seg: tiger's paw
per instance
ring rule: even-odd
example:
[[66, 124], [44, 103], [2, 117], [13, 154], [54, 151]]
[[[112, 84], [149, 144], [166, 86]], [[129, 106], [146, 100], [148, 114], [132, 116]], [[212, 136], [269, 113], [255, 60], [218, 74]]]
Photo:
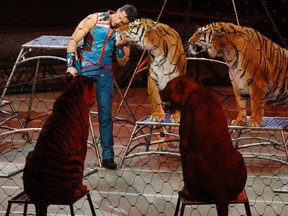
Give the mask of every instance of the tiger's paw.
[[235, 119], [232, 120], [230, 125], [233, 126], [245, 126], [246, 125], [246, 121], [239, 120]]
[[167, 151], [168, 150], [168, 146], [167, 143], [161, 143], [163, 144], [158, 144], [157, 147], [157, 149], [155, 150], [160, 151]]
[[192, 199], [192, 197], [190, 193], [186, 187], [184, 185], [178, 192], [181, 197], [188, 199]]
[[150, 117], [151, 122], [152, 121], [159, 122], [164, 121], [165, 117], [164, 112], [163, 113], [161, 112], [153, 112]]
[[175, 113], [171, 115], [171, 121], [172, 123], [176, 123], [180, 122], [180, 115], [181, 117], [180, 111], [176, 111]]
[[81, 196], [81, 190], [78, 189], [74, 191], [74, 197], [78, 197]]
[[262, 125], [262, 120], [261, 122], [256, 120], [255, 118], [251, 118], [249, 122], [248, 121], [248, 126], [251, 127], [261, 127]]
[[84, 183], [81, 187], [81, 191], [87, 191], [88, 189], [87, 185], [84, 185]]
[[74, 192], [74, 197], [78, 197], [82, 195], [82, 193], [87, 191], [88, 189], [87, 185], [82, 185], [80, 189], [76, 189]]

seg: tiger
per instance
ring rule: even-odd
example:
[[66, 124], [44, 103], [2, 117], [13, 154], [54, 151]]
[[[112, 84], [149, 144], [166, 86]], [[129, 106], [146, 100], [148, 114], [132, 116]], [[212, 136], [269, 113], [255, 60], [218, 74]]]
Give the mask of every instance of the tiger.
[[[248, 126], [255, 127], [262, 126], [265, 102], [277, 105], [288, 105], [288, 66], [288, 51], [272, 41], [253, 28], [247, 27], [225, 22], [214, 22], [201, 27], [197, 29], [188, 41], [188, 55], [196, 55], [202, 52], [206, 52], [212, 58], [219, 57], [224, 59], [229, 69], [229, 75], [232, 85], [237, 105], [238, 114], [237, 118], [231, 121], [231, 125], [238, 126]], [[251, 100], [251, 116], [249, 122], [247, 120], [247, 109], [249, 97]]]
[[[165, 24], [151, 20], [153, 19], [140, 18], [131, 22], [127, 25], [121, 27], [116, 30], [116, 40], [127, 36], [128, 42], [144, 50], [148, 50], [148, 69], [147, 88], [151, 106], [152, 112], [149, 120], [156, 121], [164, 121], [165, 114], [161, 104], [161, 99], [158, 91], [161, 90], [166, 86], [167, 82], [180, 75], [186, 74], [186, 70], [187, 60], [182, 41], [177, 31]], [[171, 122], [180, 122], [180, 113], [179, 111], [171, 116]]]
[[87, 143], [89, 131], [89, 126], [90, 108], [96, 101], [96, 87], [94, 82], [91, 78], [83, 76], [77, 76], [71, 80], [66, 90], [56, 99], [51, 113], [45, 122], [41, 130], [34, 149], [27, 155], [23, 173], [24, 190], [31, 200], [35, 203], [36, 211], [36, 215], [47, 215], [47, 209], [50, 203], [55, 203], [66, 201], [73, 201], [87, 190], [87, 186], [83, 184], [84, 162], [87, 151]]
[[179, 191], [179, 195], [186, 199], [213, 202], [216, 204], [218, 216], [228, 216], [228, 201], [236, 198], [239, 193], [243, 191], [247, 178], [247, 171], [242, 154], [233, 147], [232, 141], [227, 128], [228, 127], [226, 118], [222, 108], [216, 97], [211, 91], [204, 87], [189, 76], [180, 76], [168, 82], [167, 86], [159, 93], [165, 105], [165, 109], [172, 113], [180, 108], [181, 112], [181, 119], [179, 129], [179, 133], [181, 138], [179, 146], [183, 177], [184, 184], [183, 188]]

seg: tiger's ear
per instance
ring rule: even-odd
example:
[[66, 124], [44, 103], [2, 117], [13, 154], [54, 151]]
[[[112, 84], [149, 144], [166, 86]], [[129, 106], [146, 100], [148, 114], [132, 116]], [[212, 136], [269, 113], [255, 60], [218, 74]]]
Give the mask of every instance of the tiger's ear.
[[177, 79], [179, 80], [177, 81], [175, 86], [173, 86], [173, 91], [178, 94], [180, 94], [182, 90], [183, 84], [183, 79], [179, 78], [181, 79]]
[[65, 74], [65, 77], [68, 84], [70, 84], [73, 79], [74, 78], [72, 74], [68, 72], [68, 73]]

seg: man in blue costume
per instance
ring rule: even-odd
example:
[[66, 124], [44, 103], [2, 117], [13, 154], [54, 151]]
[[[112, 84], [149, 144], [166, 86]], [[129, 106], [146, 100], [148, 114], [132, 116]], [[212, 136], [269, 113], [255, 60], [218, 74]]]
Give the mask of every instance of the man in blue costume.
[[[111, 169], [116, 169], [117, 165], [114, 161], [114, 150], [112, 114], [112, 101], [114, 85], [113, 83], [112, 64], [112, 57], [115, 52], [119, 65], [124, 65], [128, 62], [130, 53], [130, 47], [127, 42], [126, 38], [116, 41], [115, 36], [115, 29], [119, 27], [127, 24], [137, 18], [138, 13], [135, 7], [127, 4], [118, 9], [116, 12], [110, 11], [91, 14], [81, 21], [75, 30], [68, 44], [67, 51], [67, 69], [66, 73], [69, 73], [75, 77], [77, 74], [91, 77], [96, 84], [96, 96], [98, 107], [100, 133], [102, 152], [102, 166]], [[84, 38], [84, 43], [80, 53], [79, 61], [76, 60], [77, 43], [82, 40]]]

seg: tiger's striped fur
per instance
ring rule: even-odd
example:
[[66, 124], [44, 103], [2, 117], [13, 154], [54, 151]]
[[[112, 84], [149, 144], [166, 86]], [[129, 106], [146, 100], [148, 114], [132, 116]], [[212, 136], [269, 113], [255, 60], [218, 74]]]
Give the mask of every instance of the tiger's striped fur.
[[95, 98], [96, 90], [95, 85], [92, 79], [82, 76], [76, 76], [71, 82], [67, 89], [55, 101], [52, 112], [44, 124], [38, 138], [37, 142], [33, 151], [29, 153], [26, 159], [23, 176], [24, 190], [35, 203], [37, 216], [47, 214], [48, 203], [73, 200], [77, 197], [81, 195], [82, 192], [88, 189], [83, 183], [84, 162], [87, 151], [87, 143], [89, 131], [89, 109], [95, 102]]
[[189, 40], [189, 53], [195, 55], [201, 52], [207, 52], [211, 58], [220, 57], [224, 58], [229, 69], [229, 73], [237, 103], [238, 115], [236, 119], [232, 120], [231, 125], [245, 125], [247, 113], [247, 99], [251, 97], [251, 118], [247, 126], [261, 126], [264, 112], [264, 108], [265, 102], [280, 105], [288, 105], [288, 50], [284, 49], [261, 34], [257, 31], [251, 28], [240, 26], [231, 23], [219, 22], [211, 23], [202, 27], [198, 28]]
[[[178, 76], [186, 74], [186, 68], [187, 60], [180, 36], [176, 31], [167, 25], [148, 19], [141, 18], [129, 23], [128, 25], [120, 27], [117, 31], [116, 37], [128, 36], [128, 41], [132, 44], [137, 46], [142, 49], [149, 51], [148, 60], [148, 68], [149, 72], [148, 81], [148, 93], [152, 109], [151, 120], [156, 121], [164, 121], [164, 112], [161, 105], [161, 99], [158, 91], [163, 89], [169, 81]], [[180, 122], [180, 113], [176, 112], [171, 118], [172, 122]]]

